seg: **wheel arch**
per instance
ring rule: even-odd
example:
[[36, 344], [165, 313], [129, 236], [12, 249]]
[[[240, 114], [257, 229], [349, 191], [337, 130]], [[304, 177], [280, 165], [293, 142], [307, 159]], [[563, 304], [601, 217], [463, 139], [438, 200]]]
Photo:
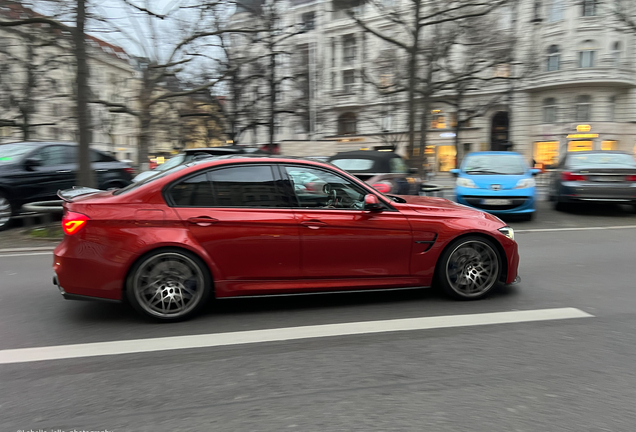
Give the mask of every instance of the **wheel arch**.
[[[152, 254], [163, 251], [183, 251], [193, 255], [199, 259], [204, 265], [203, 270], [208, 272], [208, 275], [210, 279], [211, 287], [211, 295], [215, 296], [215, 271], [213, 271], [209, 263], [209, 259], [207, 256], [203, 256], [200, 252], [195, 249], [189, 248], [182, 245], [164, 245], [155, 247], [145, 251], [136, 257], [128, 266], [122, 287], [122, 294], [127, 292], [129, 280], [133, 270], [137, 264]], [[127, 298], [123, 294], [122, 299]]]
[[508, 260], [504, 249], [500, 242], [493, 236], [487, 233], [477, 231], [473, 232], [469, 232], [461, 234], [448, 240], [443, 248], [440, 252], [438, 258], [435, 268], [434, 279], [438, 276], [441, 263], [440, 259], [444, 253], [448, 250], [453, 243], [464, 238], [473, 237], [480, 237], [490, 241], [496, 248], [501, 260], [501, 273], [499, 278], [499, 282], [504, 282], [507, 280], [508, 268]]

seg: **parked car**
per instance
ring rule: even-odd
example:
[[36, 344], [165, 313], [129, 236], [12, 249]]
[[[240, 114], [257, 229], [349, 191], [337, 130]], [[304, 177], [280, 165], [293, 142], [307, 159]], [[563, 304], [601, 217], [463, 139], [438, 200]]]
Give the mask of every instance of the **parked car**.
[[514, 214], [521, 215], [531, 220], [536, 209], [536, 183], [533, 177], [541, 171], [528, 166], [523, 156], [517, 153], [503, 151], [505, 152], [474, 152], [466, 155], [459, 169], [452, 169], [451, 173], [457, 177], [455, 189], [456, 199], [458, 203], [477, 208], [498, 215]]
[[[183, 163], [189, 162], [198, 157], [202, 157], [225, 156], [235, 154], [242, 154], [247, 152], [243, 148], [236, 146], [231, 147], [220, 147], [184, 149], [182, 153], [177, 154], [161, 165], [158, 165], [154, 168], [143, 172], [134, 177], [132, 181], [137, 182], [143, 180], [161, 172]], [[254, 151], [259, 151], [258, 149], [254, 149]]]
[[[78, 169], [77, 160], [77, 145], [68, 143], [46, 142], [20, 142], [0, 145], [0, 230], [8, 227], [12, 215], [16, 214], [25, 203], [57, 199], [56, 195], [58, 190], [67, 189], [76, 184], [76, 177]], [[110, 155], [90, 148], [90, 157], [92, 166], [96, 173], [98, 187], [102, 189], [120, 188], [130, 184], [133, 170], [128, 164], [121, 162]]]
[[419, 195], [422, 181], [414, 175], [415, 170], [411, 170], [401, 156], [394, 152], [358, 150], [358, 151], [342, 152], [332, 156], [327, 160], [332, 164], [348, 172], [369, 184], [381, 193], [404, 195]]
[[618, 151], [581, 151], [581, 152], [568, 152], [553, 172], [550, 181], [549, 198], [554, 204], [555, 209], [562, 210], [565, 205], [576, 202], [602, 202], [631, 204], [636, 211], [636, 162], [632, 154]]
[[[448, 294], [461, 299], [477, 299], [487, 295], [497, 283], [514, 283], [517, 279], [518, 253], [513, 230], [496, 217], [440, 198], [406, 196], [389, 198], [353, 176], [328, 164], [291, 158], [234, 157], [208, 158], [180, 165], [117, 191], [86, 189], [62, 191], [65, 213], [62, 224], [66, 236], [54, 252], [54, 282], [66, 299], [92, 298], [118, 301], [127, 300], [143, 315], [161, 320], [178, 320], [192, 316], [211, 298], [351, 290], [361, 290], [431, 286], [435, 278]], [[306, 194], [292, 187], [292, 171], [296, 177], [303, 173], [320, 179], [326, 184], [321, 193]]]

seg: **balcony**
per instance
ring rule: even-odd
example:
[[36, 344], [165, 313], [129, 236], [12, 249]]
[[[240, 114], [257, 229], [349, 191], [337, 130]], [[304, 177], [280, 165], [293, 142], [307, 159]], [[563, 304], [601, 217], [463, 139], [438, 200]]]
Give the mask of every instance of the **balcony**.
[[368, 100], [371, 93], [371, 88], [366, 88], [363, 95], [362, 83], [347, 84], [342, 88], [329, 92], [329, 101], [325, 104], [332, 107], [353, 107], [365, 104]]
[[636, 71], [630, 68], [619, 68], [611, 66], [602, 66], [590, 68], [564, 68], [561, 70], [549, 72], [541, 72], [527, 79], [522, 87], [528, 91], [535, 91], [546, 90], [555, 88], [576, 87], [583, 85], [601, 85], [606, 86], [629, 87], [636, 86]]

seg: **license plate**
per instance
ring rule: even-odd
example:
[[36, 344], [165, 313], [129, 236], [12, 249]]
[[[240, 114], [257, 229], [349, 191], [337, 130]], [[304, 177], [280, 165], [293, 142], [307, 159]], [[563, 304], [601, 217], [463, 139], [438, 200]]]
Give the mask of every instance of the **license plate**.
[[510, 205], [512, 204], [512, 200], [506, 199], [482, 199], [482, 204], [487, 205]]

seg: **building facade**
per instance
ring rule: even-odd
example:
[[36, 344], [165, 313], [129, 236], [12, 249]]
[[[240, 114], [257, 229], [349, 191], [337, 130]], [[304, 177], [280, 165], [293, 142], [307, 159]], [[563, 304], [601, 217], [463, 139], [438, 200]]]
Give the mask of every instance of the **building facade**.
[[[463, 104], [476, 107], [469, 116], [452, 105], [457, 96], [452, 88], [438, 91], [429, 97], [425, 152], [433, 170], [446, 171], [456, 166], [458, 147], [461, 153], [480, 150], [513, 150], [524, 154], [529, 161], [549, 166], [556, 163], [565, 152], [592, 149], [635, 150], [636, 134], [633, 112], [636, 102], [635, 34], [624, 30], [609, 9], [596, 0], [511, 0], [507, 5], [495, 11], [488, 22], [490, 33], [501, 39], [509, 38], [507, 61], [480, 72], [480, 81], [463, 95]], [[372, 4], [326, 0], [289, 0], [280, 11], [286, 25], [298, 24], [304, 30], [289, 40], [286, 51], [294, 53], [286, 60], [288, 69], [299, 71], [294, 76], [306, 76], [308, 81], [301, 114], [285, 112], [277, 116], [276, 141], [281, 143], [284, 152], [286, 141], [295, 155], [318, 155], [322, 149], [393, 148], [408, 158], [407, 145], [408, 113], [405, 93], [387, 94], [378, 91], [378, 84], [404, 73], [404, 62], [391, 44], [362, 29], [347, 12], [352, 6], [358, 18], [384, 34], [401, 38], [401, 28]], [[289, 82], [281, 90], [277, 103], [293, 102], [303, 95]], [[244, 141], [263, 143], [267, 139], [265, 127], [249, 130]], [[377, 3], [392, 8], [408, 7], [412, 2], [387, 0]], [[239, 10], [235, 19], [244, 22], [250, 12]], [[435, 43], [436, 34], [426, 33], [425, 40]], [[464, 120], [458, 130], [455, 126], [458, 117]], [[337, 141], [327, 145], [319, 144], [326, 141]]]

